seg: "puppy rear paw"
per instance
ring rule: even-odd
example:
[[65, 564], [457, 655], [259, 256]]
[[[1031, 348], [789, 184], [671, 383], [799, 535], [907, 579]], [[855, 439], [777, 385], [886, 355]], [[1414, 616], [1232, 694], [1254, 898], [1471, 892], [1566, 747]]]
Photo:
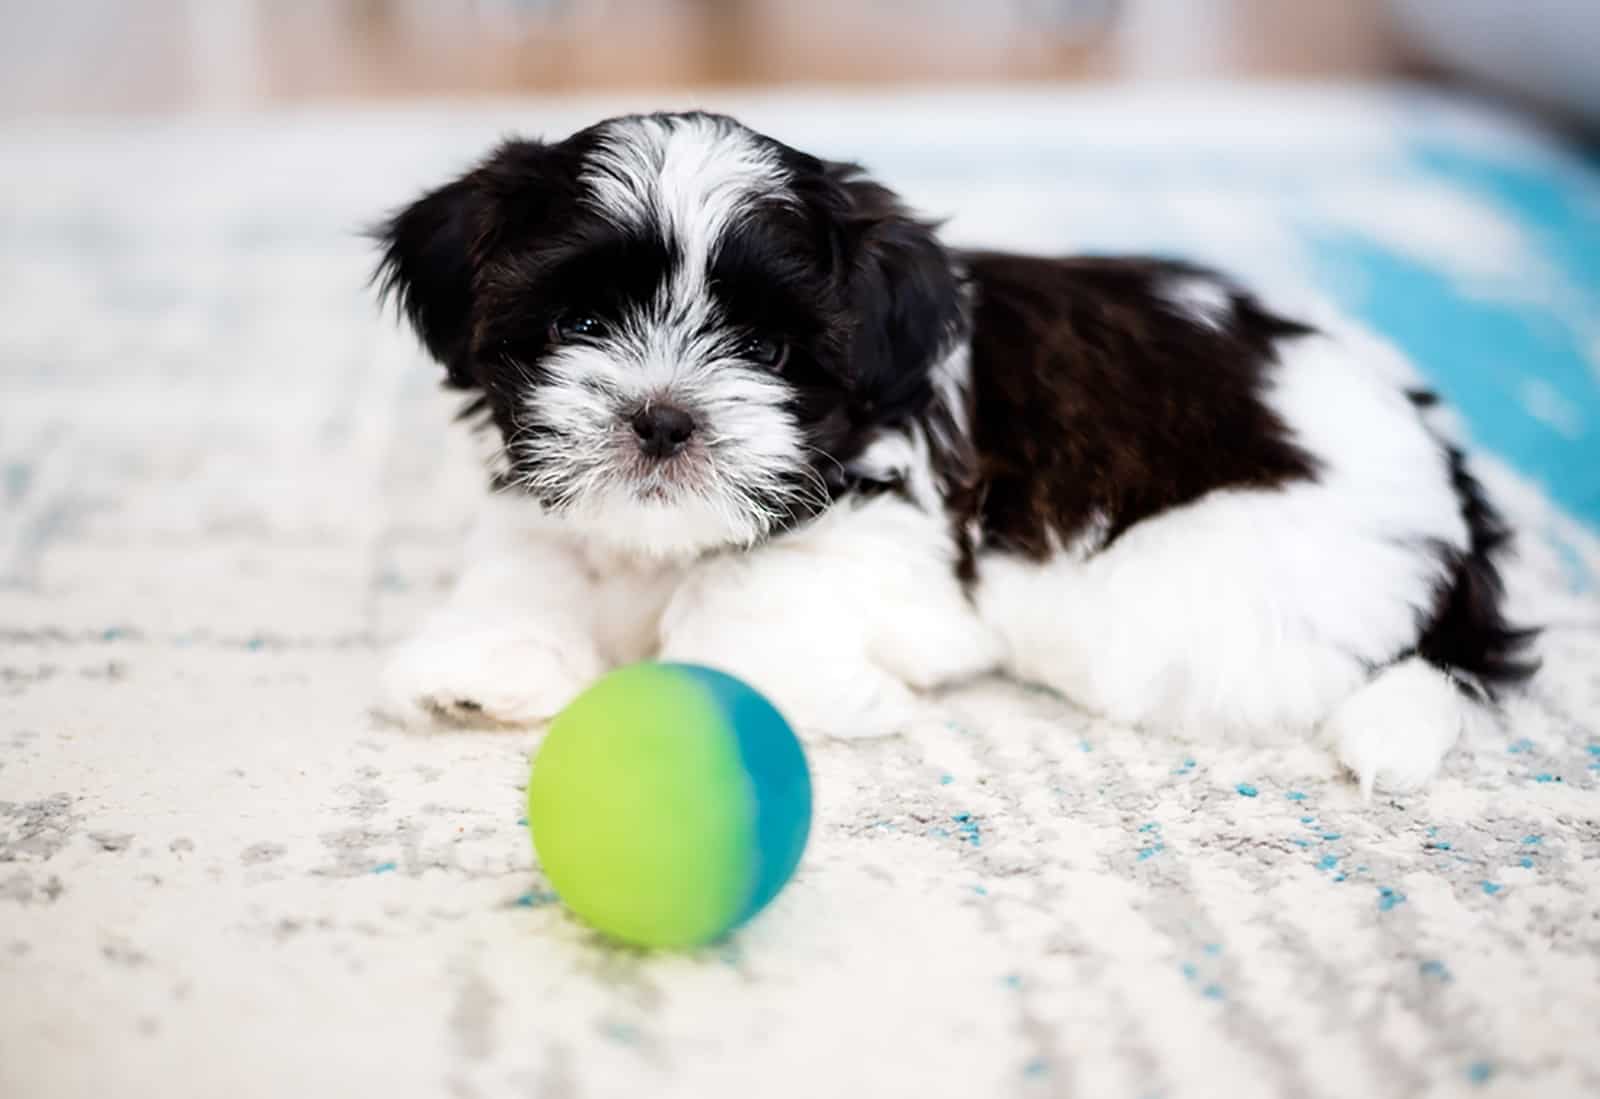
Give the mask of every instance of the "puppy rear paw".
[[1417, 790], [1431, 779], [1458, 738], [1472, 706], [1442, 673], [1415, 657], [1387, 668], [1343, 703], [1327, 721], [1325, 728], [1334, 741], [1340, 761], [1354, 774], [1364, 795], [1370, 796], [1375, 789], [1395, 793]]
[[440, 720], [459, 725], [524, 727], [547, 721], [602, 672], [603, 664], [589, 642], [557, 642], [550, 638], [505, 632], [484, 632], [454, 635], [421, 636], [393, 651], [383, 672], [381, 713], [408, 726], [417, 728]]

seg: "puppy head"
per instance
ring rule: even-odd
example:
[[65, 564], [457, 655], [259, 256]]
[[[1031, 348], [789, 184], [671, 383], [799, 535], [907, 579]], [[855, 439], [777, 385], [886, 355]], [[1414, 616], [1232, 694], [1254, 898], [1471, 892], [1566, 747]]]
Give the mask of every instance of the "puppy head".
[[963, 324], [957, 275], [928, 227], [910, 217], [890, 192], [860, 177], [854, 166], [824, 163], [716, 115], [629, 116], [600, 123], [556, 144], [509, 141], [463, 177], [421, 198], [382, 226], [380, 279], [456, 388], [476, 391], [501, 436], [499, 482], [529, 494], [584, 535], [636, 553], [679, 557], [752, 544], [814, 515], [858, 482], [852, 464], [875, 439], [923, 414], [933, 396], [931, 369]]

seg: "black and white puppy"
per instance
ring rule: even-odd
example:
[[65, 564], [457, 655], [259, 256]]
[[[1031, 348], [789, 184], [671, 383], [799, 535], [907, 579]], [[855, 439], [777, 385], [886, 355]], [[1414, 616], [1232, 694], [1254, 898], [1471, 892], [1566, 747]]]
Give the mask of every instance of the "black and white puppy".
[[609, 666], [648, 657], [709, 663], [748, 678], [806, 729], [847, 736], [894, 732], [913, 712], [916, 692], [995, 671], [1052, 686], [1096, 713], [1139, 726], [1224, 732], [1301, 731], [1325, 735], [1364, 787], [1413, 788], [1433, 775], [1474, 704], [1528, 675], [1527, 634], [1506, 625], [1494, 557], [1508, 533], [1432, 419], [1434, 401], [1395, 352], [1369, 335], [1283, 318], [1217, 274], [1176, 262], [955, 252], [856, 166], [819, 160], [719, 116], [696, 113], [612, 118], [556, 143], [510, 140], [469, 173], [414, 202], [382, 227], [381, 280], [498, 444], [491, 493], [455, 595], [389, 663], [388, 708], [409, 719], [443, 714], [522, 724], [547, 718]]

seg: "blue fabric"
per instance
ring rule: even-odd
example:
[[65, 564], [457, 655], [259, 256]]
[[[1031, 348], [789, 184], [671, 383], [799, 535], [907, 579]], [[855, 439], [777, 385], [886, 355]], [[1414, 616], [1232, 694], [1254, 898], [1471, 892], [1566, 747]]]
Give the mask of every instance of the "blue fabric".
[[1342, 303], [1401, 346], [1466, 420], [1475, 443], [1496, 452], [1543, 485], [1558, 502], [1592, 523], [1600, 523], [1600, 330], [1600, 175], [1591, 167], [1567, 175], [1421, 141], [1414, 148], [1408, 167], [1420, 175], [1468, 192], [1515, 225], [1572, 296], [1564, 301], [1546, 294], [1524, 298], [1513, 285], [1496, 297], [1474, 291], [1459, 279], [1369, 237], [1305, 227], [1303, 231], [1330, 286], [1343, 288]]

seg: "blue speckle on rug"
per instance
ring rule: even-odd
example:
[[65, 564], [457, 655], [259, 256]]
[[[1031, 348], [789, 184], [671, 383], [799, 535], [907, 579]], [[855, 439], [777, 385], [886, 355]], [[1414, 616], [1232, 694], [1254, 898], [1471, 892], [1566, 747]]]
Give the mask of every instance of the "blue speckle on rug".
[[1422, 976], [1433, 978], [1441, 982], [1447, 983], [1453, 980], [1453, 976], [1446, 965], [1442, 961], [1434, 960], [1428, 960], [1421, 963], [1419, 969]]
[[1222, 987], [1216, 983], [1209, 983], [1201, 989], [1201, 994], [1206, 998], [1219, 1001], [1225, 999], [1225, 993]]
[[1378, 907], [1380, 911], [1389, 911], [1406, 900], [1405, 895], [1387, 886], [1380, 886], [1379, 890]]
[[20, 462], [11, 462], [6, 465], [4, 475], [4, 492], [8, 504], [15, 504], [25, 496], [32, 478], [32, 467]]
[[1482, 1085], [1488, 1082], [1495, 1074], [1495, 1066], [1489, 1061], [1475, 1061], [1467, 1067], [1466, 1074], [1469, 1080], [1474, 1084]]
[[1525, 754], [1529, 753], [1533, 750], [1534, 746], [1533, 742], [1529, 739], [1524, 737], [1513, 742], [1507, 747], [1507, 751], [1512, 754]]
[[1501, 884], [1494, 882], [1485, 880], [1481, 884], [1482, 891], [1487, 895], [1493, 896], [1501, 892], [1503, 888]]
[[1157, 842], [1140, 849], [1137, 853], [1137, 860], [1142, 862], [1154, 857], [1164, 850], [1164, 843]]
[[940, 775], [939, 782], [942, 785], [948, 785], [954, 783], [954, 775], [948, 773]]
[[1318, 860], [1317, 867], [1322, 870], [1330, 870], [1335, 868], [1338, 863], [1338, 857], [1328, 854], [1323, 856]]
[[1251, 784], [1242, 782], [1236, 785], [1235, 789], [1238, 794], [1245, 797], [1252, 798], [1257, 797], [1259, 792], [1257, 787]]
[[1028, 1077], [1042, 1077], [1048, 1073], [1048, 1063], [1042, 1058], [1035, 1057], [1029, 1060], [1023, 1067], [1023, 1074]]
[[1537, 834], [1531, 834], [1523, 837], [1522, 843], [1526, 845], [1536, 845], [1542, 843], [1542, 836]]
[[1558, 783], [1563, 781], [1561, 777], [1547, 772], [1541, 772], [1533, 776], [1535, 783]]
[[371, 873], [376, 874], [381, 874], [393, 872], [398, 869], [397, 863], [393, 861], [387, 861], [378, 864], [372, 868]]
[[1533, 868], [1535, 864], [1533, 858], [1524, 855], [1520, 860], [1519, 865], [1524, 868]]
[[606, 1037], [625, 1045], [632, 1045], [637, 1044], [641, 1036], [638, 1028], [630, 1024], [617, 1022], [607, 1022], [602, 1029]]
[[1301, 802], [1306, 800], [1306, 794], [1297, 790], [1292, 790], [1285, 793], [1286, 799], [1296, 802]]

